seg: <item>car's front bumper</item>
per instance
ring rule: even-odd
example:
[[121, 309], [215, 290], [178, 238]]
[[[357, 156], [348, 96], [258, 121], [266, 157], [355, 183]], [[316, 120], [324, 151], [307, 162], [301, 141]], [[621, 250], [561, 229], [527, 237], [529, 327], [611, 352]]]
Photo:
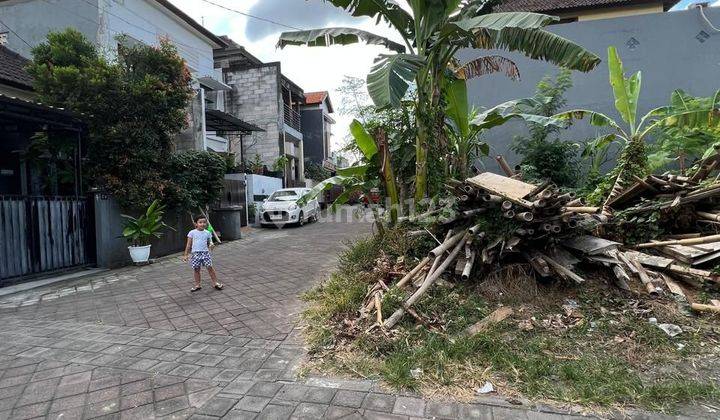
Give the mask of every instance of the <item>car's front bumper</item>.
[[274, 224], [297, 223], [299, 220], [299, 216], [300, 212], [299, 208], [294, 210], [264, 210], [261, 215], [261, 224]]

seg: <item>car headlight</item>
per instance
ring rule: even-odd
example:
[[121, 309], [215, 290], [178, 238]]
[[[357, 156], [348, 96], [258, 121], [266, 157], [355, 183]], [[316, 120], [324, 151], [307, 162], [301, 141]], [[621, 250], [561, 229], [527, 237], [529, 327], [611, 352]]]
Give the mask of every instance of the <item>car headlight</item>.
[[297, 209], [298, 208], [297, 204], [293, 204], [295, 203], [291, 204], [289, 204], [291, 205], [287, 208], [292, 211]]

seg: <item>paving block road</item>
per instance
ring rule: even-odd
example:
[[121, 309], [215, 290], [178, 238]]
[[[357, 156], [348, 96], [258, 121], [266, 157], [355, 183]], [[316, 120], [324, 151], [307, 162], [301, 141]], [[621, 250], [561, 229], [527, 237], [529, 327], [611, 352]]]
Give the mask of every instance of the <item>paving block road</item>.
[[253, 230], [245, 239], [223, 244], [213, 253], [217, 271], [226, 288], [219, 292], [206, 283], [202, 290], [191, 294], [192, 272], [177, 256], [166, 257], [151, 265], [114, 270], [71, 282], [0, 297], [0, 419], [50, 418], [55, 419], [161, 419], [267, 419], [306, 418], [351, 419], [468, 418], [485, 419], [574, 419], [547, 407], [514, 407], [500, 399], [474, 404], [428, 401], [411, 394], [387, 393], [374, 381], [316, 377], [297, 378], [296, 371], [306, 354], [298, 319], [302, 306], [299, 295], [327, 276], [346, 242], [372, 231], [369, 223], [318, 222], [299, 228]]

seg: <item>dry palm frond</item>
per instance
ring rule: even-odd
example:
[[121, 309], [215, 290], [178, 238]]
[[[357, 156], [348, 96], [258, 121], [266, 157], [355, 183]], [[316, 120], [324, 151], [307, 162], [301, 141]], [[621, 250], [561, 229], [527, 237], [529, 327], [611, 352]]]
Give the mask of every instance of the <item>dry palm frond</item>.
[[502, 72], [508, 77], [513, 80], [520, 80], [520, 75], [519, 70], [516, 64], [511, 60], [501, 56], [495, 55], [489, 56], [481, 56], [461, 66], [455, 70], [455, 76], [461, 79], [465, 80], [485, 75]]

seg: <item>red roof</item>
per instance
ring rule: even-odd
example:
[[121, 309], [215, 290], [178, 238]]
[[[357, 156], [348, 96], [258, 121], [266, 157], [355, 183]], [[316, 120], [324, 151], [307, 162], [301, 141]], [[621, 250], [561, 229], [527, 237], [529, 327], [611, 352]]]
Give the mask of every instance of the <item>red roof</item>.
[[495, 7], [495, 11], [511, 12], [519, 11], [547, 13], [550, 12], [560, 12], [565, 10], [578, 9], [589, 9], [605, 7], [624, 6], [635, 4], [662, 3], [667, 9], [678, 3], [678, 0], [503, 0], [499, 6]]
[[305, 103], [309, 105], [316, 104], [321, 104], [327, 100], [328, 113], [333, 113], [333, 109], [329, 97], [328, 91], [320, 91], [318, 92], [304, 92], [305, 99]]

